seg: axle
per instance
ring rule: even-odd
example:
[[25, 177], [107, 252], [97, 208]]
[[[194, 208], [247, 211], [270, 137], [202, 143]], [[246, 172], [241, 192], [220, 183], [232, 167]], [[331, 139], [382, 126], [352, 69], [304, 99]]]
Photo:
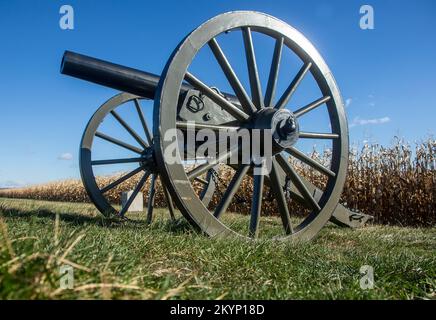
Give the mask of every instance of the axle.
[[[154, 99], [155, 94], [160, 77], [154, 74], [127, 67], [91, 57], [69, 51], [65, 51], [63, 56], [60, 70], [61, 74], [67, 75], [101, 85], [125, 92], [133, 94], [150, 99]], [[182, 84], [180, 94], [184, 94], [188, 91], [194, 88], [188, 84]], [[230, 94], [223, 94], [227, 99], [237, 105], [239, 105], [237, 98]]]

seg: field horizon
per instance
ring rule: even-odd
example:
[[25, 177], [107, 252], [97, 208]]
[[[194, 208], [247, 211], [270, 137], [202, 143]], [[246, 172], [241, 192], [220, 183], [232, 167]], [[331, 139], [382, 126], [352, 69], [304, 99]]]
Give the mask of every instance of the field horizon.
[[[349, 159], [348, 174], [340, 202], [350, 209], [373, 216], [376, 223], [388, 225], [431, 227], [436, 226], [436, 140], [431, 137], [412, 146], [400, 139], [396, 139], [390, 146], [382, 146], [378, 144], [365, 144], [361, 149], [351, 148]], [[91, 202], [80, 179], [66, 179], [27, 187], [10, 189], [0, 189], [0, 197], [84, 203]], [[251, 179], [246, 178], [229, 207], [230, 212], [249, 214], [249, 204], [253, 185]], [[140, 177], [138, 173], [105, 194], [109, 202], [118, 206], [121, 202], [121, 195], [123, 191], [132, 190], [137, 183]], [[295, 159], [291, 159], [292, 163], [301, 175], [319, 188], [325, 184], [325, 177], [317, 171]], [[232, 169], [224, 167], [218, 173], [222, 182], [217, 188], [212, 198], [211, 207], [216, 206], [222, 194], [234, 173]], [[330, 163], [331, 150], [325, 149], [321, 152], [314, 150], [308, 155], [317, 161], [326, 165]], [[263, 212], [270, 214], [278, 213], [276, 201], [265, 192], [263, 203]], [[158, 208], [164, 208], [168, 206], [158, 178], [154, 206]], [[97, 176], [96, 181], [100, 188], [110, 184], [125, 174], [119, 173], [108, 176]], [[149, 179], [142, 189], [145, 204], [146, 202], [150, 183]], [[291, 203], [298, 212], [304, 215], [304, 208], [299, 207], [298, 203]], [[194, 187], [199, 192], [203, 186], [195, 182]]]

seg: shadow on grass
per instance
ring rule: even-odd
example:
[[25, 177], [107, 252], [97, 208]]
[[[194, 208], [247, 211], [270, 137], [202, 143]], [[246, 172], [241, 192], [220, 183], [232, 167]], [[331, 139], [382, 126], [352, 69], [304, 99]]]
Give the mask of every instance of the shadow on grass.
[[0, 217], [15, 219], [19, 218], [24, 219], [41, 218], [55, 220], [58, 213], [59, 215], [59, 219], [62, 221], [75, 226], [80, 226], [93, 225], [106, 228], [130, 228], [135, 229], [139, 228], [146, 229], [157, 229], [176, 234], [195, 232], [195, 230], [185, 219], [181, 218], [174, 220], [159, 220], [158, 222], [150, 224], [143, 220], [120, 219], [116, 217], [92, 216], [88, 216], [78, 212], [58, 212], [45, 208], [29, 210], [0, 205]]
[[[28, 210], [8, 207], [0, 206], [0, 216], [14, 219], [19, 218], [28, 219], [36, 217], [39, 218], [47, 218], [55, 221], [57, 212], [44, 208], [32, 210]], [[111, 220], [103, 217], [96, 217], [86, 216], [82, 214], [71, 212], [67, 213], [58, 213], [60, 220], [69, 223], [76, 225], [83, 225], [90, 224], [103, 225], [106, 223], [105, 220]]]
[[149, 227], [158, 229], [174, 234], [181, 234], [196, 233], [200, 233], [184, 218], [179, 218], [175, 220], [168, 220], [159, 222], [161, 223], [159, 223], [153, 224]]

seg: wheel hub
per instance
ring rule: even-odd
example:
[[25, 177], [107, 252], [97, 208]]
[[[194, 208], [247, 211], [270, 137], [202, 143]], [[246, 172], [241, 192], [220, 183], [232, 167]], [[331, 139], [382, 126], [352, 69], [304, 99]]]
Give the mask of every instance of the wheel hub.
[[253, 129], [267, 130], [271, 130], [272, 142], [272, 151], [274, 155], [292, 146], [297, 142], [299, 134], [299, 124], [294, 114], [290, 111], [286, 109], [264, 108], [257, 112], [254, 117]]
[[151, 146], [144, 150], [141, 156], [142, 158], [140, 164], [144, 169], [153, 173], [157, 173], [157, 168], [155, 159], [154, 154], [154, 148]]

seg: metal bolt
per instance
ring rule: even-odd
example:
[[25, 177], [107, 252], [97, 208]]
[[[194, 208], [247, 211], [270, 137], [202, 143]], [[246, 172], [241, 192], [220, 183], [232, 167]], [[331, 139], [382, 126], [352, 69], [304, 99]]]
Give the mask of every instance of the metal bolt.
[[282, 121], [282, 123], [284, 122], [283, 126], [279, 127], [279, 133], [283, 138], [287, 138], [286, 137], [296, 131], [296, 123], [294, 118], [290, 117], [287, 119]]
[[292, 130], [290, 131], [295, 131], [296, 127], [296, 123], [293, 117], [289, 117], [287, 120], [287, 124], [286, 125]]

